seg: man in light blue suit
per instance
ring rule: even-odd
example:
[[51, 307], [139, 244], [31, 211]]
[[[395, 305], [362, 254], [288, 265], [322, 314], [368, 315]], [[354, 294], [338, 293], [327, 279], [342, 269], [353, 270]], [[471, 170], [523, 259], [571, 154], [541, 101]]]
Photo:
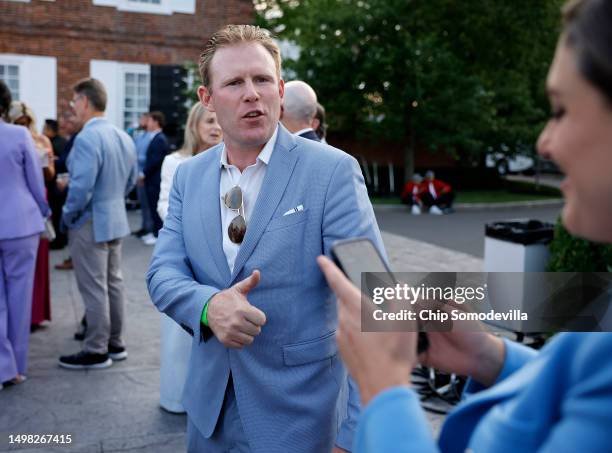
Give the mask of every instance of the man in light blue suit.
[[183, 403], [188, 415], [188, 452], [314, 453], [350, 451], [359, 408], [357, 391], [339, 358], [335, 341], [337, 320], [335, 302], [316, 264], [317, 255], [329, 252], [333, 241], [358, 236], [370, 237], [382, 250], [380, 235], [359, 167], [352, 156], [331, 147], [291, 135], [279, 122], [284, 83], [280, 78], [280, 51], [267, 32], [251, 25], [223, 27], [210, 38], [199, 62], [203, 84], [198, 91], [202, 103], [215, 113], [224, 132], [224, 143], [181, 164], [177, 171], [170, 195], [169, 212], [158, 239], [147, 277], [149, 292], [158, 309], [172, 318], [193, 336], [192, 351]]
[[85, 306], [85, 314], [88, 326], [82, 352], [60, 357], [59, 366], [70, 369], [103, 368], [112, 365], [112, 360], [124, 360], [127, 356], [122, 337], [122, 330], [124, 306], [124, 290], [121, 269], [121, 238], [130, 233], [125, 206], [125, 198], [135, 184], [137, 176], [137, 162], [134, 144], [128, 135], [111, 124], [103, 117], [107, 98], [104, 86], [96, 79], [83, 79], [73, 87], [74, 95], [71, 104], [79, 121], [84, 125], [77, 137], [67, 162], [70, 178], [68, 196], [62, 212], [62, 222], [69, 232], [69, 244], [78, 286]]

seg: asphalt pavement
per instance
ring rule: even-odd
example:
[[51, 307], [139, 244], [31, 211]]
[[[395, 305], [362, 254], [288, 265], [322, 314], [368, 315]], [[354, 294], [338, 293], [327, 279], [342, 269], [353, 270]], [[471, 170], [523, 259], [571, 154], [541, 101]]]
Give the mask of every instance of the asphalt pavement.
[[484, 245], [485, 225], [491, 222], [515, 219], [534, 219], [554, 223], [562, 210], [560, 206], [545, 206], [502, 208], [492, 208], [480, 210], [458, 210], [452, 214], [440, 216], [425, 214], [415, 216], [410, 213], [407, 207], [400, 205], [394, 206], [384, 205], [375, 207], [376, 216], [381, 230], [418, 241], [421, 241], [441, 247], [471, 255], [480, 258], [484, 257]]

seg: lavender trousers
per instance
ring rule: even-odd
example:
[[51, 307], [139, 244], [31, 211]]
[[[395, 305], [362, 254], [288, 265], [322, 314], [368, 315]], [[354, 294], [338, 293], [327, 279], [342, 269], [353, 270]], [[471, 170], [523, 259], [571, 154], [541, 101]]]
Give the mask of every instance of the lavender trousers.
[[21, 238], [0, 240], [0, 383], [13, 379], [19, 374], [26, 374], [32, 307], [32, 297], [37, 253], [39, 242], [39, 234]]

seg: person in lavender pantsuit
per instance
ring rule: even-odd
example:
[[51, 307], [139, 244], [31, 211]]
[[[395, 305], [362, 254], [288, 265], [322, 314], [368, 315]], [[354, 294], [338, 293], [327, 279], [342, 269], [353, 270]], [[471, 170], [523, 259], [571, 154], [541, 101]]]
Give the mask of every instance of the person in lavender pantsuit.
[[25, 377], [30, 329], [31, 306], [35, 267], [40, 234], [44, 229], [44, 219], [51, 214], [45, 198], [43, 180], [39, 158], [35, 150], [31, 135], [25, 127], [7, 124], [3, 119], [9, 107], [11, 100], [10, 92], [5, 84], [0, 80], [0, 198], [1, 202], [0, 207], [0, 387], [23, 382]]

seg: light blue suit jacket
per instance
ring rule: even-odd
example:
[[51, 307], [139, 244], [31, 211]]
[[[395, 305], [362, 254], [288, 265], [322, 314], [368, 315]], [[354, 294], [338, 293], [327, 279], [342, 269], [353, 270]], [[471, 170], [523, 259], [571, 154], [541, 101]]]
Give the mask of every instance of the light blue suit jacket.
[[[339, 357], [335, 339], [337, 317], [335, 301], [316, 263], [316, 256], [329, 253], [333, 241], [356, 236], [368, 236], [383, 250], [380, 235], [359, 167], [355, 159], [337, 149], [291, 135], [280, 125], [277, 140], [251, 219], [247, 219], [248, 228], [231, 274], [222, 246], [220, 202], [220, 145], [185, 162], [178, 167], [170, 195], [169, 212], [159, 236], [147, 277], [149, 292], [158, 309], [168, 315], [194, 336], [191, 357], [183, 403], [191, 419], [203, 436], [210, 437], [217, 422], [231, 371], [241, 420], [252, 451], [256, 453], [296, 453], [329, 452], [335, 443], [350, 451], [359, 408], [358, 395]], [[204, 341], [199, 320], [205, 303], [216, 293], [247, 277], [255, 269], [261, 270], [261, 282], [248, 296], [249, 302], [266, 313], [267, 322], [253, 344], [240, 350], [226, 348], [214, 336]], [[301, 204], [304, 210], [288, 216], [282, 215]]]
[[93, 118], [87, 122], [76, 138], [67, 162], [70, 177], [68, 196], [62, 211], [62, 225], [70, 229], [79, 229], [88, 219], [92, 221], [95, 242], [105, 242], [125, 236], [130, 232], [125, 205], [125, 198], [134, 186], [138, 175], [136, 151], [132, 138], [103, 118]]
[[360, 420], [354, 450], [359, 453], [406, 452], [462, 452], [466, 451], [499, 453], [530, 452], [595, 452], [612, 451], [612, 439], [612, 333], [561, 333], [538, 353], [516, 343], [506, 341], [506, 361], [495, 386], [485, 389], [470, 380], [464, 393], [467, 398], [447, 417], [437, 446], [434, 442], [416, 394], [409, 388], [396, 388], [384, 392], [371, 401]]

